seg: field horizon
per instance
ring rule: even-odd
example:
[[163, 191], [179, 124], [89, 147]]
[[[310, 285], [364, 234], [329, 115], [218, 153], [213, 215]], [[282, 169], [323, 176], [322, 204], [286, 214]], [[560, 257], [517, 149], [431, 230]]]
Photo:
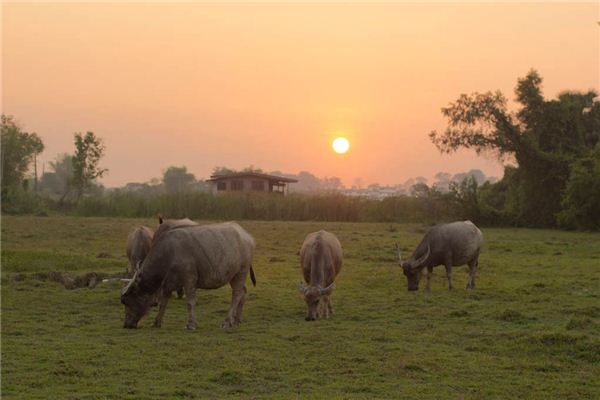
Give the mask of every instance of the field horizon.
[[[271, 221], [237, 221], [255, 238], [257, 245], [254, 263], [258, 286], [247, 283], [248, 294], [241, 326], [226, 332], [219, 327], [228, 309], [231, 292], [229, 286], [211, 291], [199, 290], [197, 306], [198, 330], [185, 331], [185, 302], [174, 298], [168, 305], [162, 329], [150, 328], [155, 309], [133, 330], [122, 329], [124, 309], [119, 300], [120, 282], [99, 283], [93, 288], [82, 287], [71, 290], [48, 277], [56, 273], [79, 277], [92, 272], [113, 276], [126, 270], [125, 243], [128, 231], [138, 224], [156, 228], [156, 219], [10, 216], [2, 215], [2, 376], [1, 391], [4, 398], [124, 399], [157, 398], [215, 398], [482, 399], [496, 398], [561, 399], [600, 399], [600, 233], [516, 228], [482, 228], [484, 239], [475, 291], [466, 291], [467, 267], [454, 268], [455, 291], [448, 291], [443, 267], [435, 268], [431, 292], [407, 292], [405, 277], [395, 261], [394, 245], [398, 242], [404, 254], [410, 254], [429, 226], [422, 224]], [[324, 228], [338, 236], [344, 249], [344, 264], [332, 296], [335, 313], [329, 320], [305, 321], [306, 306], [296, 288], [301, 279], [298, 253], [305, 234]]]

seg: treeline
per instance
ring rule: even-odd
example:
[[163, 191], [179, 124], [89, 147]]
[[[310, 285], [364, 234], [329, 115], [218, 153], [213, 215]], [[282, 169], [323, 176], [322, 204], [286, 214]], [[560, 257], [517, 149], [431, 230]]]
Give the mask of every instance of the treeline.
[[[252, 194], [231, 194], [215, 196], [209, 193], [207, 183], [197, 179], [183, 167], [171, 167], [164, 171], [162, 178], [146, 183], [131, 183], [120, 189], [105, 190], [96, 181], [107, 171], [98, 165], [104, 150], [103, 142], [91, 132], [74, 134], [75, 154], [59, 156], [51, 165], [52, 170], [38, 179], [37, 169], [30, 176], [30, 165], [45, 147], [37, 134], [24, 132], [11, 117], [2, 115], [2, 211], [6, 213], [44, 213], [56, 211], [88, 216], [150, 217], [160, 213], [172, 218], [298, 220], [411, 222], [437, 222], [460, 219], [469, 219], [481, 225], [502, 226], [553, 227], [592, 230], [600, 230], [600, 103], [595, 92], [563, 92], [556, 99], [548, 100], [542, 96], [540, 75], [534, 70], [518, 81], [515, 93], [520, 109], [515, 112], [508, 111], [506, 98], [499, 92], [464, 94], [441, 111], [449, 121], [444, 133], [432, 132], [430, 138], [440, 151], [449, 153], [464, 147], [492, 155], [508, 163], [501, 181], [489, 180], [477, 169], [463, 175], [438, 174], [430, 187], [422, 177], [391, 188], [392, 196], [379, 199], [361, 195], [361, 191], [349, 190], [350, 197], [340, 193], [341, 181], [336, 177], [319, 179], [308, 173], [301, 173], [307, 193], [292, 193], [287, 196]], [[224, 167], [216, 167], [214, 174], [232, 172]], [[369, 189], [383, 189], [374, 183]]]

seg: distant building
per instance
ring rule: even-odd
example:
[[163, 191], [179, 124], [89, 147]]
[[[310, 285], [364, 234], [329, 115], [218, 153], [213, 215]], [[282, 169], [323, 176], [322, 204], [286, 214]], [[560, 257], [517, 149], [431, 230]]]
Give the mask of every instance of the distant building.
[[277, 193], [285, 196], [289, 192], [288, 184], [299, 182], [295, 179], [287, 178], [268, 174], [251, 172], [238, 172], [229, 174], [215, 175], [211, 176], [207, 181], [211, 183], [211, 193], [216, 194], [228, 192], [260, 192]]

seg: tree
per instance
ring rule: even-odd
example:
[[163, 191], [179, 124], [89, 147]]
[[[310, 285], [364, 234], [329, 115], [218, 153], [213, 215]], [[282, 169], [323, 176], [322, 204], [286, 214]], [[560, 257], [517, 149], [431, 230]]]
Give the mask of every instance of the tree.
[[213, 168], [212, 176], [224, 175], [228, 175], [231, 174], [236, 173], [236, 171], [227, 167], [223, 166], [217, 166]]
[[73, 179], [73, 157], [69, 154], [63, 154], [57, 156], [55, 160], [50, 162], [50, 167], [53, 172], [47, 172], [42, 175], [40, 185], [40, 190], [48, 192], [52, 195], [56, 195], [63, 196], [70, 191], [71, 183]]
[[[74, 133], [74, 141], [76, 150], [72, 160], [73, 166], [73, 177], [72, 182], [73, 186], [76, 191], [76, 203], [80, 199], [86, 189], [91, 185], [94, 180], [102, 177], [108, 170], [99, 167], [100, 160], [104, 154], [105, 147], [101, 138], [95, 136], [93, 132], [88, 131], [85, 135], [78, 133]], [[64, 195], [60, 202], [66, 197]]]
[[241, 170], [241, 172], [254, 173], [264, 173], [264, 171], [260, 168], [256, 168], [252, 165], [249, 166]]
[[518, 203], [514, 210], [521, 223], [542, 226], [555, 225], [555, 217], [561, 208], [561, 198], [569, 175], [570, 165], [574, 160], [588, 154], [600, 139], [600, 103], [594, 100], [598, 94], [592, 91], [586, 93], [564, 92], [555, 100], [544, 100], [541, 89], [542, 79], [535, 70], [531, 70], [526, 77], [519, 79], [515, 91], [516, 99], [522, 106], [515, 114], [507, 111], [507, 99], [499, 92], [475, 93], [471, 95], [462, 94], [457, 101], [442, 109], [442, 114], [448, 118], [448, 126], [442, 134], [432, 131], [429, 137], [441, 152], [450, 153], [462, 148], [473, 149], [478, 153], [491, 153], [502, 161], [514, 160], [518, 166], [516, 173], [511, 179], [511, 184], [516, 185]]
[[171, 166], [164, 171], [163, 176], [163, 182], [167, 193], [174, 193], [183, 192], [191, 189], [192, 185], [196, 182], [195, 176], [192, 174], [187, 172], [187, 168], [185, 166], [179, 167]]
[[587, 157], [575, 161], [572, 168], [562, 201], [563, 210], [559, 213], [559, 222], [562, 226], [570, 228], [589, 229], [598, 230], [600, 227], [600, 144], [597, 144], [593, 152]]
[[1, 119], [1, 159], [2, 193], [4, 194], [8, 187], [19, 188], [34, 158], [44, 150], [44, 144], [37, 134], [25, 132], [20, 128], [14, 120], [14, 117], [2, 114]]
[[341, 179], [338, 177], [332, 176], [334, 177], [327, 177], [323, 178], [322, 183], [322, 189], [330, 191], [335, 191], [340, 189], [344, 187], [343, 186]]
[[411, 186], [411, 196], [415, 197], [422, 198], [428, 197], [430, 193], [430, 189], [425, 182], [419, 182]]
[[477, 224], [480, 223], [480, 212], [478, 198], [478, 182], [474, 175], [469, 175], [460, 182], [451, 182], [449, 187], [450, 191], [448, 196], [455, 209], [455, 213], [462, 219], [467, 219]]

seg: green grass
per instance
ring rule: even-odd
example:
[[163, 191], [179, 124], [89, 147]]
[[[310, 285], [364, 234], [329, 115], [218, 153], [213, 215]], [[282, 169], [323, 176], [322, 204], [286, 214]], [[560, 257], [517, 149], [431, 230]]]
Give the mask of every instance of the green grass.
[[[155, 310], [141, 322], [138, 330], [121, 329], [124, 311], [119, 299], [120, 283], [103, 283], [94, 288], [66, 289], [60, 284], [35, 278], [35, 272], [66, 271], [74, 275], [90, 272], [117, 273], [125, 270], [124, 242], [129, 229], [138, 223], [155, 227], [155, 220], [52, 217], [6, 217], [2, 217], [2, 398], [116, 399], [165, 398], [322, 398], [497, 399], [516, 398], [539, 399], [600, 399], [600, 234], [522, 229], [484, 229], [485, 242], [475, 291], [464, 291], [467, 280], [466, 267], [455, 268], [455, 291], [448, 292], [442, 266], [435, 269], [431, 293], [408, 293], [404, 277], [394, 261], [394, 243], [398, 241], [407, 255], [421, 238], [426, 226], [382, 223], [241, 222], [258, 242], [254, 266], [259, 284], [249, 289], [242, 326], [226, 333], [219, 328], [228, 308], [230, 288], [198, 293], [198, 331], [185, 331], [186, 309], [183, 300], [171, 300], [161, 330], [148, 327]], [[335, 314], [330, 320], [304, 322], [306, 307], [296, 287], [301, 278], [297, 253], [306, 233], [323, 228], [337, 234], [345, 250], [345, 263], [333, 295]]]

